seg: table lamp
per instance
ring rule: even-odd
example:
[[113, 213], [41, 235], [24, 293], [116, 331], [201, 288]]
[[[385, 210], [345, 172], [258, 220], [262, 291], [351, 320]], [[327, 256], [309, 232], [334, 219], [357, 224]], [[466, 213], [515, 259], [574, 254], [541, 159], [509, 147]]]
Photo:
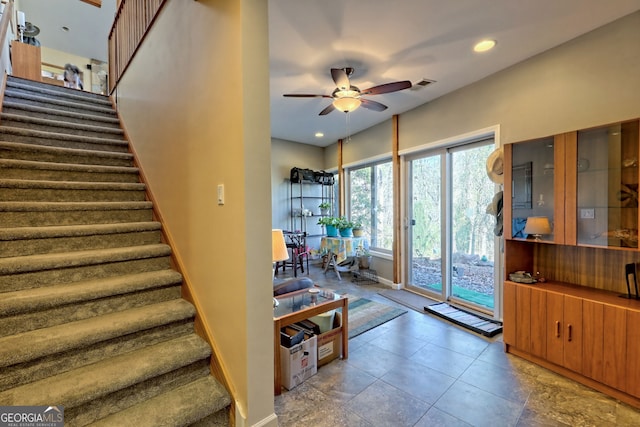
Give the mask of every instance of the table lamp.
[[533, 235], [536, 242], [537, 241], [541, 241], [541, 235], [551, 234], [551, 227], [548, 218], [543, 216], [536, 217], [528, 217], [526, 223], [524, 230], [524, 233]]
[[272, 252], [273, 272], [273, 276], [275, 276], [275, 268], [277, 262], [284, 261], [289, 259], [289, 254], [286, 245], [282, 229], [272, 229]]

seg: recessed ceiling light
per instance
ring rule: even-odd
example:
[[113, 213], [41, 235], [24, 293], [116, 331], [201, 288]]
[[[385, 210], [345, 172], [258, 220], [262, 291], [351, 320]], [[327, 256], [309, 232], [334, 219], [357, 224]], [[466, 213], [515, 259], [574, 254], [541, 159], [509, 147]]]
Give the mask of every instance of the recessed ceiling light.
[[324, 134], [321, 132], [316, 132], [315, 135], [316, 138], [320, 138], [324, 137]]
[[69, 27], [65, 26], [64, 26], [60, 28], [63, 30], [61, 31], [67, 32], [69, 31]]
[[496, 40], [485, 40], [478, 42], [473, 48], [475, 52], [485, 52], [492, 49], [496, 44]]

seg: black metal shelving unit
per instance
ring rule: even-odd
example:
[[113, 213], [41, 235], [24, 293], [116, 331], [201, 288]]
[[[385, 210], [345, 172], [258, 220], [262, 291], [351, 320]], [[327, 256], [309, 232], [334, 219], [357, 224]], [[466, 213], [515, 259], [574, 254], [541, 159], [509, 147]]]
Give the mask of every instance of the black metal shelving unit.
[[318, 218], [329, 215], [322, 215], [318, 206], [322, 203], [327, 202], [332, 204], [332, 210], [334, 207], [334, 177], [332, 173], [321, 171], [316, 171], [294, 167], [291, 169], [290, 178], [290, 231], [300, 232], [304, 233], [308, 237], [321, 237], [323, 234], [322, 226], [317, 225]]

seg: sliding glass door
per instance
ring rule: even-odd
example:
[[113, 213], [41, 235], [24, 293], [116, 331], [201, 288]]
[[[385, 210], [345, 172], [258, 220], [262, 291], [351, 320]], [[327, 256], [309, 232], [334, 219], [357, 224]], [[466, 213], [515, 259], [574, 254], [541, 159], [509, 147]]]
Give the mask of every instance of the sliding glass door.
[[495, 148], [492, 139], [426, 153], [407, 159], [408, 183], [408, 252], [411, 256], [408, 271], [408, 287], [430, 295], [439, 300], [449, 300], [493, 315], [495, 304], [495, 289], [494, 285], [495, 269], [495, 217], [487, 213], [487, 207], [491, 205], [496, 191], [495, 184], [488, 179], [485, 168], [486, 159]]

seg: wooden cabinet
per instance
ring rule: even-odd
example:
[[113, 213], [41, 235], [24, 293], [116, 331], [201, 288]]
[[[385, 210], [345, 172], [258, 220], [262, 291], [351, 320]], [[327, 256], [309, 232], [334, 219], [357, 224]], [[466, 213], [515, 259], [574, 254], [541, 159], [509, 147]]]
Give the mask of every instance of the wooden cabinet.
[[538, 285], [519, 284], [507, 281], [505, 287], [504, 343], [507, 351], [528, 359], [636, 406], [640, 407], [640, 368], [638, 363], [640, 355], [640, 335], [635, 328], [627, 328], [627, 324], [640, 324], [640, 301], [622, 299], [609, 292], [589, 289], [575, 285], [547, 283]]
[[12, 75], [23, 78], [37, 81], [41, 81], [41, 54], [40, 47], [31, 45], [24, 43], [13, 41], [11, 45], [12, 69]]
[[[639, 246], [640, 212], [638, 201], [640, 189], [640, 120], [630, 120], [556, 135], [505, 146], [504, 219], [505, 253], [505, 279], [511, 273], [522, 270], [547, 281], [531, 285], [507, 281], [504, 286], [503, 327], [506, 350], [602, 391], [640, 408], [640, 300], [617, 297], [627, 293], [625, 265], [640, 262]], [[533, 216], [548, 217], [553, 230], [537, 241], [522, 233], [526, 219]]]

